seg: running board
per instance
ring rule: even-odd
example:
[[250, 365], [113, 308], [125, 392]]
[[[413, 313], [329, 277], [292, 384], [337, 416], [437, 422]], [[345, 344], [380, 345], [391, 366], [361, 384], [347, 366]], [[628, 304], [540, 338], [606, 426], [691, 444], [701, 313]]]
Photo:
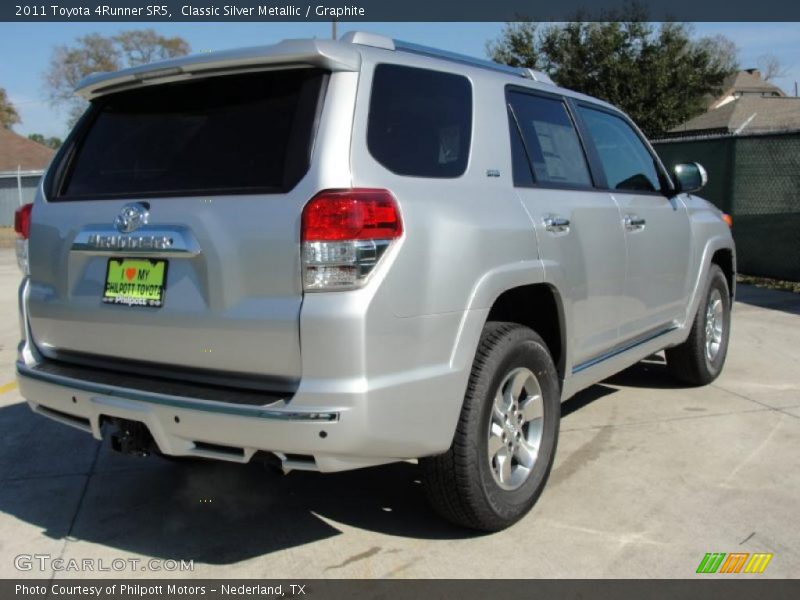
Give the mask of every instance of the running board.
[[572, 368], [573, 375], [613, 358], [637, 347], [645, 344], [678, 329], [674, 325], [655, 333], [649, 334], [642, 338], [627, 343], [597, 357], [584, 362], [577, 365]]

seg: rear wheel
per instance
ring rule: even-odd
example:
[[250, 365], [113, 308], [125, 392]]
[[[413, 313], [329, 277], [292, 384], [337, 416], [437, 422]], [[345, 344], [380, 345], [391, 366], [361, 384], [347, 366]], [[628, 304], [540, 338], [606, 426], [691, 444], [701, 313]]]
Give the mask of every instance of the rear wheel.
[[668, 367], [673, 376], [687, 384], [700, 386], [710, 383], [720, 375], [726, 359], [731, 321], [731, 302], [729, 288], [726, 277], [718, 265], [712, 264], [709, 273], [705, 291], [697, 312], [688, 338], [684, 344], [665, 350]]
[[426, 493], [434, 509], [447, 519], [459, 525], [486, 531], [497, 531], [514, 523], [530, 510], [543, 490], [551, 468], [557, 444], [560, 414], [560, 390], [556, 370], [546, 345], [532, 329], [513, 323], [489, 322], [484, 329], [474, 363], [459, 422], [451, 448], [444, 454], [420, 460]]

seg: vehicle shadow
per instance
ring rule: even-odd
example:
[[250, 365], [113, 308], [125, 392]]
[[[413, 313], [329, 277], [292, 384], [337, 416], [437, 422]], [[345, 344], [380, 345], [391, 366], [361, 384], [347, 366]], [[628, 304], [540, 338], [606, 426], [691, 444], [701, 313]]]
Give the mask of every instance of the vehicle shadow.
[[[222, 566], [339, 535], [346, 526], [393, 535], [425, 539], [461, 539], [478, 534], [455, 527], [435, 516], [426, 504], [417, 465], [407, 462], [345, 473], [323, 474], [294, 471], [285, 476], [260, 464], [243, 465], [203, 460], [170, 461], [156, 457], [141, 458], [119, 455], [86, 434], [35, 415], [23, 402], [0, 408], [0, 512], [37, 527], [51, 539], [73, 538], [136, 554], [165, 559], [188, 560]], [[343, 558], [332, 554], [330, 568], [334, 571]]]
[[592, 386], [580, 392], [563, 402], [561, 406], [561, 417], [563, 418], [576, 412], [594, 402], [617, 391], [615, 388], [600, 383]]
[[782, 311], [795, 315], [800, 315], [800, 294], [787, 291], [762, 288], [756, 286], [743, 284], [737, 284], [736, 291], [736, 302], [740, 302], [748, 305]]
[[670, 374], [667, 368], [666, 360], [662, 354], [658, 353], [649, 356], [643, 360], [620, 372], [606, 379], [603, 383], [614, 386], [640, 388], [679, 389], [683, 389], [693, 387], [680, 381]]
[[[340, 535], [347, 526], [394, 536], [439, 540], [455, 540], [483, 535], [453, 526], [435, 515], [427, 505], [417, 464], [402, 463], [343, 473], [323, 474], [294, 471], [285, 476], [259, 464], [242, 465], [212, 461], [129, 457], [112, 452], [106, 441], [99, 443], [86, 434], [33, 414], [24, 402], [0, 408], [0, 512], [39, 528], [52, 539], [77, 539], [149, 557], [225, 565]], [[571, 413], [614, 390], [605, 386], [594, 386], [571, 399], [566, 405]], [[332, 574], [347, 561], [333, 554], [327, 567]]]

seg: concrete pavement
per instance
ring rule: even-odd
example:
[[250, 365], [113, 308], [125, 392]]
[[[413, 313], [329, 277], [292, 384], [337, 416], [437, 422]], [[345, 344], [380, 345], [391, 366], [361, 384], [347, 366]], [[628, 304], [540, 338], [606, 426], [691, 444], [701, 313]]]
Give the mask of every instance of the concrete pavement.
[[[550, 483], [532, 513], [506, 532], [484, 536], [462, 531], [438, 520], [426, 506], [415, 465], [407, 463], [341, 474], [323, 475], [295, 472], [283, 478], [258, 467], [205, 462], [175, 463], [156, 458], [140, 459], [116, 455], [88, 435], [31, 414], [13, 385], [13, 364], [18, 335], [16, 293], [19, 277], [12, 251], [0, 251], [0, 577], [50, 577], [52, 566], [19, 572], [13, 563], [17, 555], [47, 554], [52, 558], [92, 560], [97, 567], [138, 559], [136, 568], [92, 573], [58, 572], [59, 577], [418, 577], [648, 577], [692, 577], [705, 552], [772, 552], [774, 556], [762, 577], [800, 577], [800, 365], [800, 296], [740, 286], [727, 367], [720, 380], [703, 389], [683, 389], [666, 376], [662, 358], [654, 357], [564, 403], [560, 445]], [[149, 559], [193, 560], [194, 571], [143, 571]]]

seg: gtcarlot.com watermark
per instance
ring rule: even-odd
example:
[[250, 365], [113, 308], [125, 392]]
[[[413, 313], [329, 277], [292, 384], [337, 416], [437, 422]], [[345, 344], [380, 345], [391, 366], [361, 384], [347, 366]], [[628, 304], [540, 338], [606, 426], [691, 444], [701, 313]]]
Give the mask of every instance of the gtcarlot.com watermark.
[[104, 559], [100, 558], [69, 558], [53, 557], [48, 554], [20, 554], [14, 557], [14, 567], [20, 571], [32, 571], [77, 572], [81, 573], [100, 572], [189, 572], [194, 571], [194, 560], [153, 559], [125, 558]]

